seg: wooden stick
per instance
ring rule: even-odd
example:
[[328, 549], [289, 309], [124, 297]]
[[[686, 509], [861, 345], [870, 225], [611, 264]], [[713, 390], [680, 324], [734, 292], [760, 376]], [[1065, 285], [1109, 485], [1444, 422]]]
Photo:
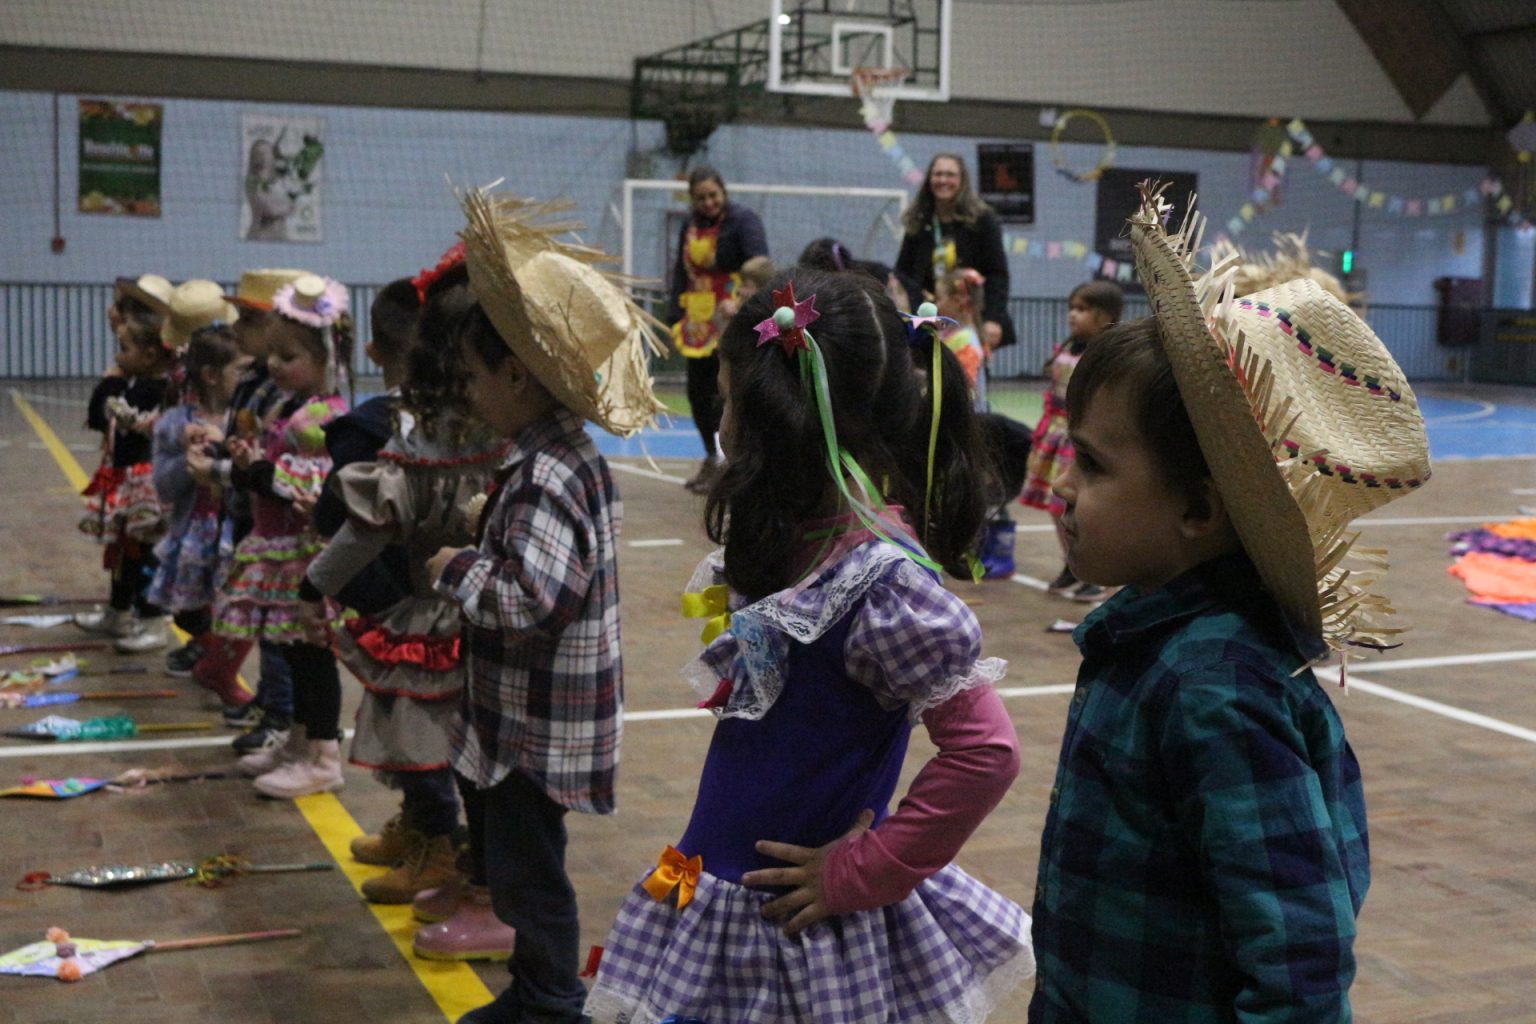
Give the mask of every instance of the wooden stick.
[[141, 733], [156, 732], [199, 731], [211, 728], [211, 724], [200, 722], [183, 722], [179, 723], [163, 723], [135, 724], [136, 731]]
[[132, 690], [83, 692], [78, 695], [80, 700], [132, 699], [173, 698], [179, 695], [179, 691], [172, 689], [160, 689], [156, 690]]
[[295, 928], [209, 936], [177, 940], [161, 941], [149, 940], [148, 951], [167, 951], [256, 942], [297, 937], [302, 934], [302, 930]]
[[8, 644], [0, 645], [0, 655], [35, 653], [70, 652], [78, 650], [94, 650], [108, 648], [110, 641], [85, 641], [63, 644]]

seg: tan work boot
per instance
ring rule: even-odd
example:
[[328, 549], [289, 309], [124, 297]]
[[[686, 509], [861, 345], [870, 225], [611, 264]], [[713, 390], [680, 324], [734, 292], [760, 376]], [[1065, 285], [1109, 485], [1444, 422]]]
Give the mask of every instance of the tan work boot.
[[354, 860], [363, 864], [391, 867], [398, 865], [419, 839], [425, 839], [424, 835], [407, 824], [402, 813], [398, 813], [385, 823], [378, 835], [366, 835], [353, 839], [350, 844], [350, 850]]
[[364, 881], [361, 886], [362, 895], [371, 902], [382, 904], [400, 904], [411, 903], [419, 892], [445, 885], [457, 876], [457, 852], [450, 836], [444, 835], [428, 837], [416, 832], [417, 840], [395, 868], [383, 875]]

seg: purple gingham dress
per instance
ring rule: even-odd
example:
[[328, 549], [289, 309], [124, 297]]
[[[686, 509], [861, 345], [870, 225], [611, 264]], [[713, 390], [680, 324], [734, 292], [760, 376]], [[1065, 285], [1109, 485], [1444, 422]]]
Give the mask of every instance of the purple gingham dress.
[[[755, 853], [754, 840], [770, 838], [817, 847], [840, 836], [863, 806], [877, 809], [877, 831], [898, 780], [911, 725], [924, 711], [975, 685], [991, 685], [1005, 669], [997, 659], [979, 660], [980, 629], [968, 608], [892, 544], [870, 540], [818, 569], [805, 583], [733, 611], [730, 626], [685, 672], [700, 692], [713, 695], [723, 678], [732, 681], [706, 763], [691, 823], [676, 846], [686, 856], [700, 855], [704, 866], [694, 898], [680, 911], [673, 896], [658, 902], [638, 883], [627, 897], [610, 932], [587, 1011], [596, 1021], [653, 1024], [674, 1013], [716, 1024], [915, 1022], [983, 1022], [999, 997], [1033, 971], [1028, 916], [1022, 908], [949, 864], [894, 905], [830, 917], [792, 938], [760, 911], [778, 893], [741, 886], [743, 872], [777, 863]], [[713, 555], [694, 576], [693, 592], [712, 582], [720, 561]]]

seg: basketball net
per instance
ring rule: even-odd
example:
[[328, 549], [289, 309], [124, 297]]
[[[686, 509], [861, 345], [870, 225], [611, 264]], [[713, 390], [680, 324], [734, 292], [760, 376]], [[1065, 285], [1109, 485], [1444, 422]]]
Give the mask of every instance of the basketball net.
[[890, 126], [897, 97], [894, 92], [910, 77], [910, 70], [904, 67], [862, 67], [856, 67], [851, 76], [851, 86], [853, 94], [861, 101], [861, 114], [871, 130], [886, 131]]

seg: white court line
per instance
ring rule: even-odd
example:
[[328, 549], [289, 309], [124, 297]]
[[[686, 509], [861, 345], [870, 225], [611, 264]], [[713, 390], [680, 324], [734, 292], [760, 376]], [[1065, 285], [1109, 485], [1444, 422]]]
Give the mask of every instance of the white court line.
[[1536, 744], [1536, 730], [1520, 727], [1504, 721], [1435, 701], [1413, 695], [1351, 675], [1349, 682], [1350, 689], [1395, 701], [1477, 727], [1496, 732]]
[[686, 483], [686, 478], [662, 473], [642, 467], [629, 465], [610, 460], [609, 465], [611, 469], [661, 481], [675, 483], [680, 485]]
[[[27, 745], [12, 745], [0, 746], [0, 757], [58, 756], [76, 754], [154, 751], [231, 746], [232, 730], [226, 735], [171, 739], [88, 742], [71, 742], [27, 741]], [[347, 729], [343, 731], [343, 738], [350, 738], [355, 730]]]
[[1474, 399], [1465, 399], [1478, 404], [1480, 408], [1472, 412], [1451, 415], [1443, 417], [1437, 417], [1425, 418], [1426, 425], [1437, 425], [1469, 421], [1486, 418], [1495, 414], [1497, 406], [1493, 403]]
[[1012, 581], [1041, 591], [1049, 591], [1049, 582], [1024, 574], [1016, 573], [1011, 577]]
[[1490, 514], [1492, 515], [1394, 518], [1364, 518], [1355, 520], [1354, 526], [1422, 526], [1509, 521], [1520, 517], [1506, 513]]
[[653, 548], [679, 546], [683, 545], [685, 541], [679, 538], [665, 538], [663, 539], [654, 539], [636, 540], [628, 542], [628, 546], [634, 548]]
[[1512, 651], [1450, 656], [1414, 658], [1366, 662], [1359, 662], [1363, 669], [1373, 675], [1382, 672], [1530, 660], [1536, 659], [1536, 650], [1517, 650]]

